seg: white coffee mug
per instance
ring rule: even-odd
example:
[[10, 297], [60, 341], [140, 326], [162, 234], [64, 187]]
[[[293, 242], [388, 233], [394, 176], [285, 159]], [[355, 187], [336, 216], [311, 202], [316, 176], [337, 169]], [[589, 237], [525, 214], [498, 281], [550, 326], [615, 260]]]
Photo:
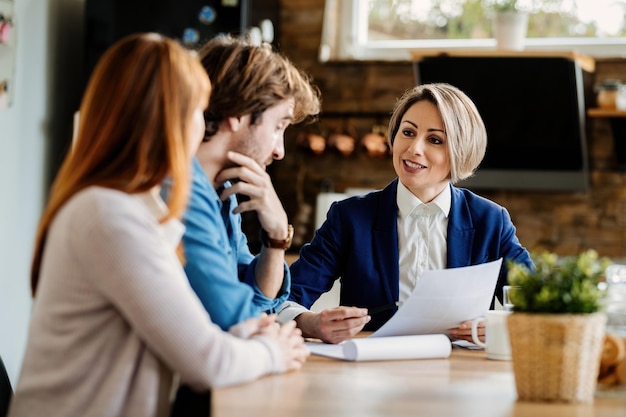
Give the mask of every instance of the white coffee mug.
[[[507, 318], [511, 311], [499, 310], [491, 310], [486, 313], [484, 317], [479, 317], [473, 320], [471, 330], [473, 342], [479, 346], [485, 348], [488, 359], [501, 360], [511, 360], [511, 351], [508, 332], [507, 322]], [[478, 332], [477, 330], [479, 323], [485, 321], [485, 343], [481, 342], [478, 337]]]

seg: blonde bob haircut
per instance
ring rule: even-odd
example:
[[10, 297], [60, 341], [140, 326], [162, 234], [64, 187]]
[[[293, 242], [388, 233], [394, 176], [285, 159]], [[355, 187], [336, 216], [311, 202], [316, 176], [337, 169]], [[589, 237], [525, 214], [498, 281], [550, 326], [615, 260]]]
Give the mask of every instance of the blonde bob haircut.
[[454, 86], [443, 83], [434, 83], [430, 84], [423, 84], [406, 91], [396, 104], [391, 117], [388, 129], [388, 138], [392, 147], [404, 114], [409, 108], [418, 101], [427, 100], [435, 105], [439, 111], [443, 122], [446, 135], [451, 167], [450, 181], [454, 183], [472, 176], [484, 157], [487, 144], [487, 135], [484, 123], [473, 101], [463, 92]]
[[175, 41], [157, 34], [148, 33], [130, 35], [116, 42], [100, 59], [91, 76], [80, 106], [80, 122], [74, 146], [66, 156], [51, 188], [48, 202], [39, 224], [31, 270], [31, 292], [35, 296], [48, 229], [58, 211], [71, 197], [87, 187], [100, 186], [132, 194], [145, 192], [162, 183], [166, 176], [170, 176], [173, 184], [167, 204], [169, 212], [162, 222], [172, 217], [180, 217], [186, 205], [190, 186], [191, 145], [187, 143], [193, 113], [199, 104], [207, 106], [211, 88], [209, 79], [196, 55]]

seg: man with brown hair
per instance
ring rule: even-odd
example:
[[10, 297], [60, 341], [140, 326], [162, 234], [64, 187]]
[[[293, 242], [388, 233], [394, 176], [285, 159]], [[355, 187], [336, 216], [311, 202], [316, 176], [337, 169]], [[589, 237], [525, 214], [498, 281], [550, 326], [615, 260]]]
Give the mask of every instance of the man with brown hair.
[[[319, 90], [311, 84], [310, 78], [298, 69], [284, 56], [272, 50], [270, 44], [254, 45], [242, 38], [227, 36], [211, 40], [198, 51], [201, 61], [211, 80], [213, 88], [209, 106], [205, 113], [206, 135], [198, 150], [193, 169], [193, 183], [190, 201], [184, 220], [186, 231], [183, 239], [186, 262], [185, 268], [191, 285], [216, 324], [225, 329], [248, 318], [275, 312], [289, 294], [290, 274], [284, 259], [284, 251], [289, 245], [293, 230], [266, 169], [269, 164], [284, 157], [284, 131], [288, 127], [320, 112]], [[256, 211], [261, 227], [262, 249], [256, 257], [251, 254], [246, 237], [241, 228], [241, 212]], [[245, 202], [237, 203], [236, 194], [247, 197]]]

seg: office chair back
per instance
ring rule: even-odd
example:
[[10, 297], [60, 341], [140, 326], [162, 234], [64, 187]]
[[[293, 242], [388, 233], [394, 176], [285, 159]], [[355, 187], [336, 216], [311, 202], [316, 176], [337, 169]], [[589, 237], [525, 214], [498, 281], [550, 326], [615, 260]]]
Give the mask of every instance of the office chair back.
[[189, 386], [184, 384], [178, 388], [174, 403], [169, 417], [210, 417], [212, 412], [212, 394], [211, 390], [204, 391], [200, 392], [193, 389]]
[[7, 415], [8, 409], [13, 393], [12, 386], [5, 367], [1, 357], [0, 358], [0, 417], [4, 417]]

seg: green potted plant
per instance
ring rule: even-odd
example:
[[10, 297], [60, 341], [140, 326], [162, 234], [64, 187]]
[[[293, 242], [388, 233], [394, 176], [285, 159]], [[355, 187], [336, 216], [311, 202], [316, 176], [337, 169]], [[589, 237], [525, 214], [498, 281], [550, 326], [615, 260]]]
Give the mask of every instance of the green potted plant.
[[500, 1], [496, 1], [493, 5], [493, 9], [498, 12], [502, 12], [517, 11], [518, 9], [518, 0], [502, 0]]
[[513, 50], [524, 50], [524, 40], [526, 36], [528, 24], [528, 13], [518, 8], [518, 0], [496, 0], [492, 6], [495, 12], [493, 24], [494, 36], [496, 43], [498, 49]]
[[513, 305], [513, 313], [507, 318], [517, 392], [520, 400], [576, 402], [589, 403], [593, 402], [605, 334], [606, 316], [601, 310], [603, 292], [597, 285], [611, 261], [607, 258], [602, 258], [592, 249], [575, 256], [560, 257], [550, 252], [536, 253], [532, 255], [535, 266], [532, 270], [512, 262], [508, 262], [508, 279], [512, 289], [509, 296]]

